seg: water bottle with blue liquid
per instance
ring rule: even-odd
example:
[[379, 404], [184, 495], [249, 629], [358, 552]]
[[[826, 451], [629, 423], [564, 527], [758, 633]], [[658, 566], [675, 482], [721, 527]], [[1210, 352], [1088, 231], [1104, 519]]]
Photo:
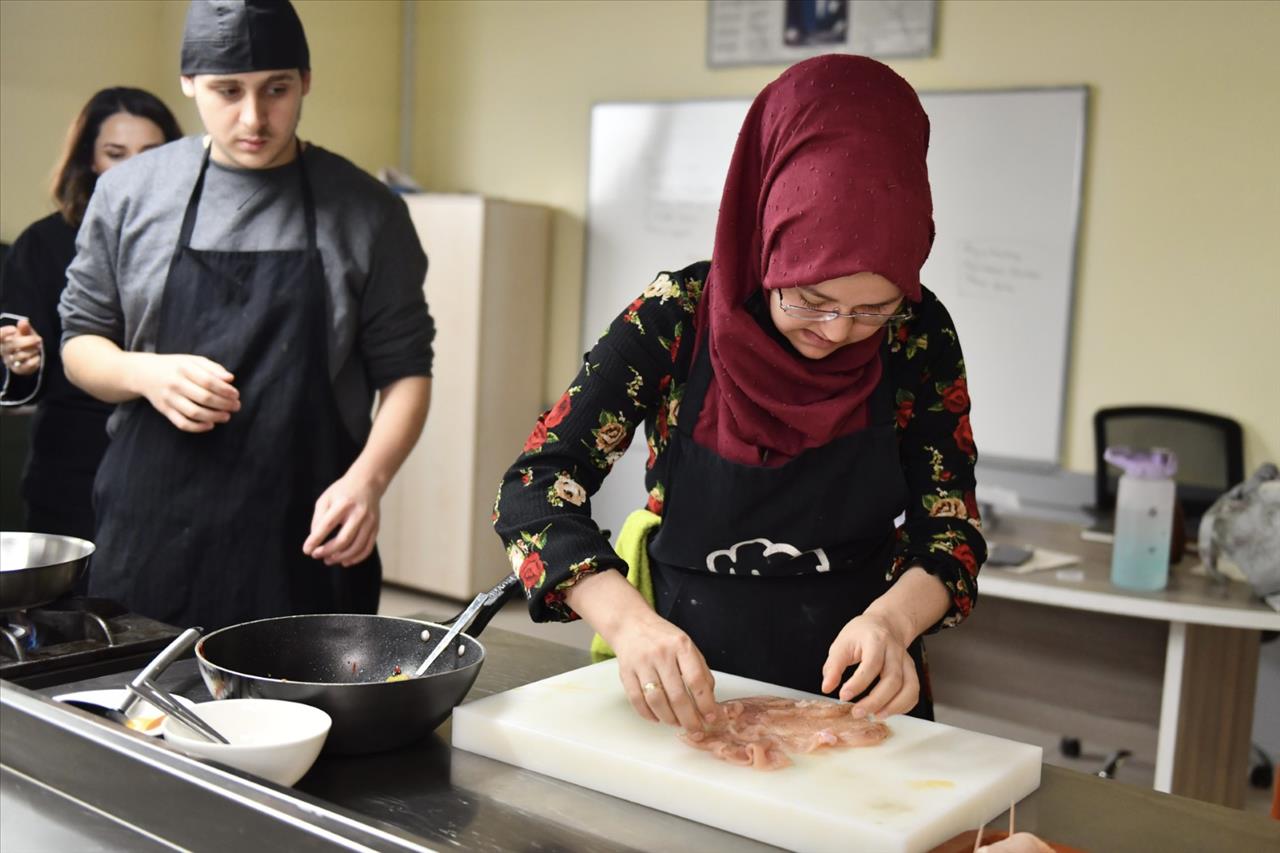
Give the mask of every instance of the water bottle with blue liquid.
[[1142, 591], [1161, 590], [1167, 586], [1176, 491], [1173, 476], [1177, 469], [1177, 458], [1173, 452], [1164, 448], [1139, 449], [1124, 447], [1108, 447], [1104, 454], [1105, 460], [1121, 469], [1115, 512], [1115, 530], [1111, 569], [1111, 581], [1115, 586]]

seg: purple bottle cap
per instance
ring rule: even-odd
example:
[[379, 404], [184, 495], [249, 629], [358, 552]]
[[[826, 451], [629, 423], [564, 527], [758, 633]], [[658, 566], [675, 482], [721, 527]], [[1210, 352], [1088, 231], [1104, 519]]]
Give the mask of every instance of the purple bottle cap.
[[1165, 448], [1133, 448], [1125, 446], [1114, 446], [1106, 448], [1103, 459], [1120, 468], [1128, 475], [1141, 479], [1170, 479], [1177, 471], [1177, 457], [1173, 451]]

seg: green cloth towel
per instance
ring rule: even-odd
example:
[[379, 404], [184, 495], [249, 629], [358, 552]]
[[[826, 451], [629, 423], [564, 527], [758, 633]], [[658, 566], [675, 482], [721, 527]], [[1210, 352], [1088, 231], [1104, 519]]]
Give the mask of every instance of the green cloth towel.
[[[627, 581], [637, 589], [648, 604], [654, 607], [654, 598], [647, 546], [649, 535], [661, 524], [661, 517], [645, 508], [631, 512], [625, 521], [615, 544], [615, 550], [628, 566]], [[600, 635], [596, 634], [591, 641], [590, 650], [592, 661], [598, 662], [615, 657], [613, 650]]]

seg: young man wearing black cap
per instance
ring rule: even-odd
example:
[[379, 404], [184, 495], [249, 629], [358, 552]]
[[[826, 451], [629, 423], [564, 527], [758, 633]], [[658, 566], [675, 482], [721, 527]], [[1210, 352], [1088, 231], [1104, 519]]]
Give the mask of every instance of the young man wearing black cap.
[[[380, 496], [419, 436], [428, 408], [434, 327], [421, 291], [427, 264], [403, 201], [348, 161], [296, 137], [303, 97], [311, 87], [309, 53], [301, 23], [288, 0], [192, 0], [182, 47], [182, 89], [196, 104], [208, 135], [166, 145], [105, 174], [86, 213], [62, 303], [64, 362], [71, 381], [119, 407], [111, 420], [112, 441], [95, 483], [96, 549], [90, 592], [171, 624], [213, 627], [269, 616], [310, 612], [376, 612], [381, 576], [375, 545]], [[376, 390], [378, 411], [368, 416]]]

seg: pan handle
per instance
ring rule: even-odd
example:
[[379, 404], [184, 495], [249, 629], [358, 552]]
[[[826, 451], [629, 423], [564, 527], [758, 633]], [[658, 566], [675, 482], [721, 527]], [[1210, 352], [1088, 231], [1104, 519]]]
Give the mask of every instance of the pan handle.
[[451, 626], [448, 631], [438, 642], [415, 672], [414, 677], [422, 677], [458, 635], [466, 629], [472, 629], [470, 636], [474, 637], [478, 635], [513, 592], [519, 580], [515, 575], [509, 575], [504, 580], [487, 592], [478, 594], [461, 613], [444, 623]]
[[[493, 617], [510, 600], [514, 599], [521, 586], [518, 576], [509, 574], [488, 592], [482, 594], [479, 608], [469, 626], [464, 627], [464, 633], [474, 638], [478, 637]], [[461, 613], [442, 624], [451, 625], [464, 614]]]

